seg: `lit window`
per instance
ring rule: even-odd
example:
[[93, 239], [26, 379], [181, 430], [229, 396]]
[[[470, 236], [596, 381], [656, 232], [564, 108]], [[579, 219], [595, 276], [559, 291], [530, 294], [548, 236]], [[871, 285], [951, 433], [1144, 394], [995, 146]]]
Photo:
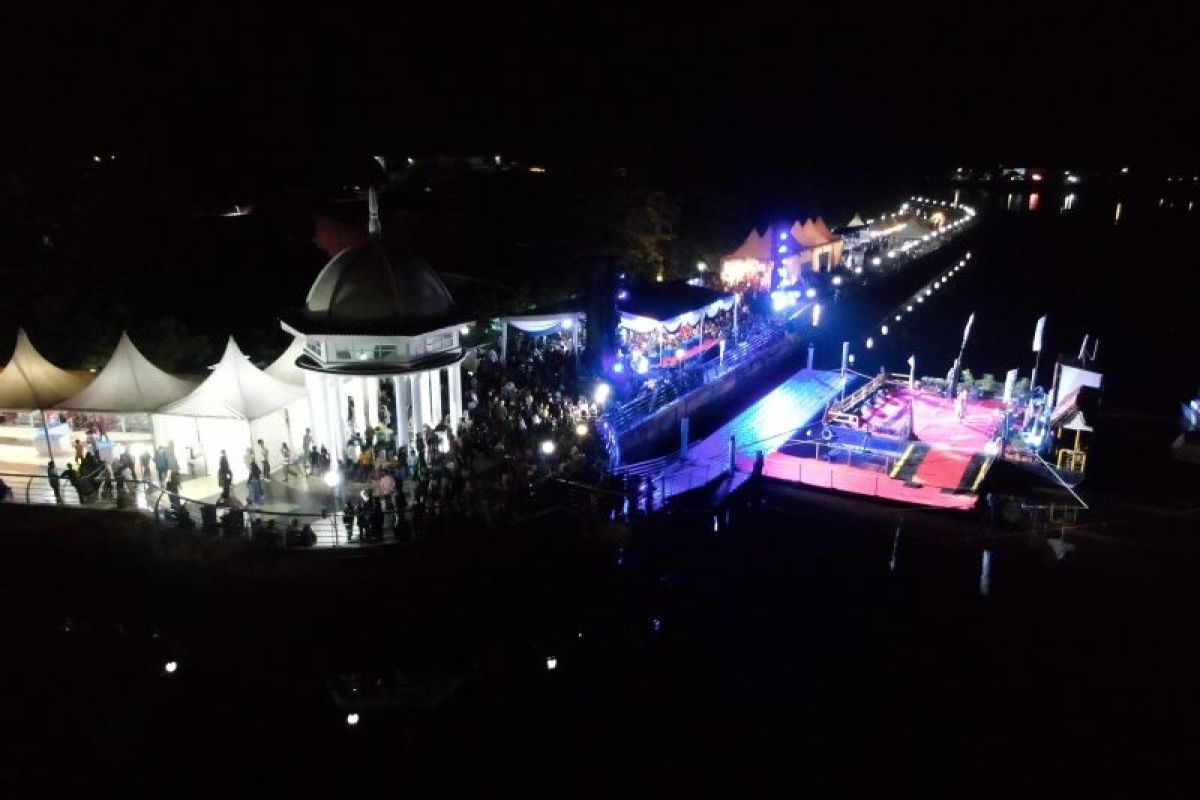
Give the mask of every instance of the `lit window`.
[[397, 354], [397, 347], [394, 345], [375, 345], [373, 356], [375, 360], [386, 359], [394, 359]]

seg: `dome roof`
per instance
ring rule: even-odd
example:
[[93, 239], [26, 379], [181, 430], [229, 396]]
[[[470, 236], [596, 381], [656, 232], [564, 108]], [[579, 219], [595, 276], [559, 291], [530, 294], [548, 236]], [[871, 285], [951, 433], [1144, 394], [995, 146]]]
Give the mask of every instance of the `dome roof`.
[[438, 329], [459, 322], [459, 312], [450, 293], [441, 279], [428, 263], [411, 253], [388, 245], [378, 236], [372, 236], [364, 241], [340, 251], [320, 272], [309, 291], [303, 310], [293, 320], [307, 333], [351, 333], [364, 332], [414, 334]]

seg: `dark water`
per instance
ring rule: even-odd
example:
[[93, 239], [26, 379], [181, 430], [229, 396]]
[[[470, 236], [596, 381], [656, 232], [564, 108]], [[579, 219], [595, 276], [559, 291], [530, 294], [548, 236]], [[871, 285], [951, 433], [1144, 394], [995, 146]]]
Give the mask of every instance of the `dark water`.
[[[1106, 373], [1105, 403], [1155, 414], [1174, 415], [1178, 403], [1191, 397], [1200, 380], [1195, 344], [1194, 310], [1200, 291], [1200, 260], [1193, 245], [1200, 230], [1200, 209], [1187, 211], [1188, 195], [1167, 195], [1161, 208], [1158, 195], [1144, 191], [1122, 195], [1107, 188], [1039, 191], [1035, 202], [1028, 191], [963, 191], [961, 201], [974, 204], [981, 212], [979, 224], [912, 271], [912, 278], [893, 297], [897, 302], [969, 251], [974, 255], [967, 268], [921, 305], [909, 320], [891, 324], [890, 337], [881, 337], [874, 324], [860, 326], [855, 351], [872, 372], [881, 361], [899, 370], [910, 353], [917, 354], [921, 374], [944, 375], [956, 355], [968, 314], [977, 313], [964, 362], [977, 376], [989, 371], [1002, 380], [1006, 370], [1016, 367], [1027, 377], [1033, 365], [1032, 339], [1037, 318], [1048, 314], [1041, 375], [1048, 379], [1055, 355], [1076, 356], [1085, 333], [1100, 340], [1098, 368]], [[871, 324], [883, 320], [889, 309], [873, 305]], [[879, 343], [874, 355], [866, 353], [863, 343], [869, 334]], [[1123, 204], [1119, 222], [1114, 222], [1116, 203]], [[936, 195], [949, 198], [950, 189]]]

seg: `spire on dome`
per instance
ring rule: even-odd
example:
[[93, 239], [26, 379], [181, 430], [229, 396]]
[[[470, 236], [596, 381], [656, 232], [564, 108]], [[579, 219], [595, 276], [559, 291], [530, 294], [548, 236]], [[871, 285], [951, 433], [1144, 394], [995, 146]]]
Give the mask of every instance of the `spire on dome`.
[[375, 188], [371, 186], [368, 193], [369, 216], [368, 227], [368, 232], [373, 235], [381, 233], [381, 226], [379, 214], [378, 201]]

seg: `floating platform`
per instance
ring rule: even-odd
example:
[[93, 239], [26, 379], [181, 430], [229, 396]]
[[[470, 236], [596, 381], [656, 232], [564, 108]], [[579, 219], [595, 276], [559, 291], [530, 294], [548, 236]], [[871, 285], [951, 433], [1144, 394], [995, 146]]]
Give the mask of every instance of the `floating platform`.
[[977, 490], [998, 452], [994, 440], [1004, 415], [1000, 400], [967, 400], [960, 420], [954, 401], [934, 392], [889, 385], [867, 403], [858, 427], [830, 425], [828, 439], [819, 431], [792, 440], [766, 456], [763, 475], [773, 479], [860, 495], [937, 508], [972, 509], [978, 502]]

